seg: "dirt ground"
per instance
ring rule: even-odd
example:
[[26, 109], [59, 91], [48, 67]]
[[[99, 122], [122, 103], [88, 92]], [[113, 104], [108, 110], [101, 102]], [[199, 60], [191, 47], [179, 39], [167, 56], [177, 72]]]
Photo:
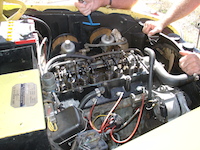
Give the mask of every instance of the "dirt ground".
[[[199, 22], [200, 24], [200, 17], [199, 19], [200, 13], [200, 7], [199, 7], [191, 13], [185, 17], [173, 23], [178, 27], [181, 28], [183, 34], [183, 38], [187, 41], [195, 44], [195, 47], [197, 44], [197, 40], [199, 32], [199, 28], [198, 30], [197, 27], [196, 27]], [[145, 0], [147, 5], [152, 8], [159, 12], [164, 13], [166, 13], [169, 8], [170, 8], [174, 1], [175, 0]], [[200, 43], [198, 43], [198, 47], [200, 48]]]
[[[197, 24], [199, 19], [200, 11], [200, 7], [197, 8], [197, 9], [187, 16], [175, 22], [174, 24], [180, 28], [181, 28], [183, 34], [183, 38], [187, 41], [195, 44], [196, 47], [197, 43], [197, 40], [199, 31], [196, 27]], [[149, 7], [155, 11], [160, 12], [158, 13], [163, 13], [163, 14], [167, 12], [167, 11], [171, 6], [173, 4], [174, 0], [143, 0], [145, 1], [140, 0], [143, 2]], [[20, 0], [26, 3], [35, 3], [39, 4], [46, 3], [52, 3], [64, 1], [72, 1], [70, 0]], [[199, 45], [198, 47], [200, 48], [200, 44], [197, 45]]]

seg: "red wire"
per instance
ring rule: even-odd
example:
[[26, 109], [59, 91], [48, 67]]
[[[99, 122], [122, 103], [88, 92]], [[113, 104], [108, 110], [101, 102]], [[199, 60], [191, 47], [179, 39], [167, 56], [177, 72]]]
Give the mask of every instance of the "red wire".
[[111, 129], [109, 126], [111, 121], [115, 119], [112, 118], [108, 120], [104, 127], [101, 128], [103, 128], [102, 132], [106, 132], [107, 130]]
[[121, 94], [117, 101], [111, 110], [106, 117], [100, 128], [100, 130], [96, 128], [93, 124], [91, 120], [92, 116], [92, 113], [94, 109], [96, 103], [94, 103], [90, 111], [88, 119], [89, 121], [89, 123], [92, 129], [96, 130], [97, 132], [101, 133], [108, 130], [108, 129], [105, 128], [109, 126], [109, 121], [112, 119], [108, 120], [108, 119], [113, 111], [114, 111], [120, 102], [123, 96], [123, 93], [121, 93]]
[[123, 95], [123, 94], [122, 92], [119, 98], [115, 104], [106, 117], [102, 125], [101, 126], [100, 130], [103, 131], [105, 128], [105, 126], [108, 121], [108, 119], [113, 111], [114, 111], [122, 99]]
[[102, 130], [98, 130], [93, 124], [91, 120], [92, 116], [92, 113], [94, 109], [96, 103], [94, 103], [90, 111], [88, 119], [89, 121], [89, 123], [92, 128], [93, 129], [100, 133], [101, 131]]
[[140, 107], [140, 111], [136, 125], [133, 131], [129, 137], [124, 140], [120, 141], [115, 139], [115, 137], [113, 135], [113, 130], [116, 128], [114, 127], [113, 127], [110, 133], [111, 138], [114, 142], [123, 144], [124, 143], [128, 142], [135, 134], [139, 126], [142, 116], [142, 114], [144, 106], [145, 94], [142, 94], [142, 103]]
[[92, 128], [93, 129], [100, 133], [105, 132], [110, 129], [112, 128], [107, 128], [110, 124], [108, 123], [112, 120], [114, 119], [109, 119], [108, 122], [107, 121], [103, 128], [103, 130], [100, 130], [96, 128], [93, 124], [91, 120], [92, 116], [92, 113], [94, 109], [95, 105], [96, 104], [94, 104], [91, 109], [90, 111], [89, 118], [88, 116], [89, 123]]

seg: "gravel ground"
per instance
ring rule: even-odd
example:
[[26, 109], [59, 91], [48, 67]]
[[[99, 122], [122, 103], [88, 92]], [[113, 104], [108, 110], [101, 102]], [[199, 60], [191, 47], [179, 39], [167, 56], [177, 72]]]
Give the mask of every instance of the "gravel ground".
[[[197, 40], [199, 32], [199, 31], [196, 27], [198, 23], [199, 22], [200, 22], [199, 16], [200, 14], [200, 7], [199, 7], [191, 13], [185, 17], [173, 23], [181, 29], [184, 37], [183, 38], [187, 41], [195, 44], [195, 47], [197, 44]], [[162, 13], [166, 13], [169, 8], [170, 8], [174, 1], [175, 0], [145, 0], [148, 6], [156, 10], [157, 11]], [[198, 45], [199, 49], [200, 47], [200, 43]]]
[[[200, 7], [197, 8], [197, 9], [187, 16], [173, 23], [181, 29], [184, 36], [183, 38], [187, 41], [195, 44], [196, 47], [197, 43], [197, 39], [199, 31], [195, 26], [197, 25], [199, 19], [200, 11]], [[174, 1], [175, 0], [144, 0], [143, 2], [149, 7], [154, 10], [160, 13], [166, 13], [169, 8], [170, 8]], [[26, 3], [34, 3], [39, 4], [46, 3], [46, 4], [50, 3], [54, 3], [64, 1], [72, 1], [70, 0], [20, 0]], [[200, 48], [200, 44], [197, 45], [199, 45], [198, 47]]]

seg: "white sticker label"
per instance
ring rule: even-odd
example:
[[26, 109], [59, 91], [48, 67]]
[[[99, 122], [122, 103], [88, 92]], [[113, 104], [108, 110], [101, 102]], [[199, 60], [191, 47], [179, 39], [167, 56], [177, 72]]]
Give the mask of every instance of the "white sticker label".
[[12, 93], [11, 102], [11, 106], [15, 108], [22, 107], [34, 106], [37, 102], [37, 88], [36, 84], [32, 83], [24, 83], [22, 84], [17, 84], [12, 87]]

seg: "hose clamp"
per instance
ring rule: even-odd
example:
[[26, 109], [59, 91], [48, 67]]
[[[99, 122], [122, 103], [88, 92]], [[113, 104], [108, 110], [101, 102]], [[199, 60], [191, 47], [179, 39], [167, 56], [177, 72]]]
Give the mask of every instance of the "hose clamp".
[[95, 88], [95, 91], [97, 95], [97, 97], [100, 97], [101, 95], [101, 90], [100, 92], [99, 88]]

